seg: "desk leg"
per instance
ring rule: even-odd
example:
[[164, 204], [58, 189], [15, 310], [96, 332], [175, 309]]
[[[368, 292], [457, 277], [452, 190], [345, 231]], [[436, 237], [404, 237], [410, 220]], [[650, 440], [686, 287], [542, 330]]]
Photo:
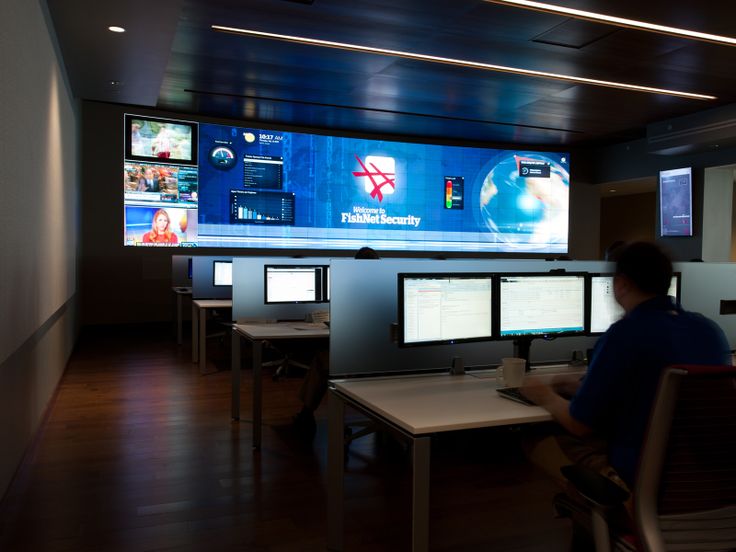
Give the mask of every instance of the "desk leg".
[[191, 336], [192, 346], [192, 362], [197, 364], [198, 360], [198, 318], [199, 314], [197, 306], [192, 302], [192, 332]]
[[430, 437], [414, 438], [412, 444], [413, 466], [412, 489], [412, 552], [424, 552], [428, 551], [429, 535], [429, 490], [430, 476]]
[[232, 329], [231, 342], [231, 416], [233, 420], [240, 420], [240, 396], [241, 374], [241, 335], [236, 331]]
[[199, 308], [199, 345], [198, 349], [200, 374], [206, 373], [206, 364], [207, 360], [206, 355], [206, 323], [207, 313], [205, 308]]
[[328, 399], [328, 453], [327, 476], [328, 550], [333, 551], [342, 551], [344, 545], [343, 541], [344, 529], [344, 453], [344, 419], [345, 405], [343, 400], [331, 390]]
[[262, 348], [263, 342], [259, 340], [252, 341], [253, 395], [252, 399], [253, 411], [253, 448], [257, 450], [261, 448], [262, 416]]
[[182, 330], [182, 301], [183, 301], [181, 292], [176, 294], [177, 300], [177, 312], [176, 316], [177, 332], [177, 344], [180, 345], [183, 343]]

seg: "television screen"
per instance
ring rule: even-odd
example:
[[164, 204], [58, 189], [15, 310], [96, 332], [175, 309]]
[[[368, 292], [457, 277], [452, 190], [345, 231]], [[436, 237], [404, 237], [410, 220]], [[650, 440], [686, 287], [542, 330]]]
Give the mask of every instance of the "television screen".
[[198, 196], [197, 167], [157, 164], [134, 162], [125, 162], [124, 167], [124, 198], [127, 205], [138, 204], [142, 205], [159, 204], [178, 204], [183, 207], [196, 207]]
[[151, 206], [141, 206], [131, 205], [125, 207], [125, 245], [142, 246], [160, 246], [167, 247], [196, 245], [197, 225], [196, 210], [179, 208]]
[[191, 122], [156, 118], [125, 114], [125, 159], [130, 160], [146, 161], [192, 165], [197, 165], [197, 136], [198, 132], [197, 123]]
[[692, 217], [692, 179], [691, 168], [684, 168], [659, 172], [660, 223], [660, 236], [693, 236]]
[[461, 273], [452, 274], [398, 274], [399, 333], [399, 346], [405, 346], [474, 341], [491, 339], [493, 335], [492, 318], [493, 276], [489, 274]]
[[329, 267], [325, 265], [264, 265], [264, 300], [265, 304], [286, 303], [319, 303], [328, 301], [328, 275]]
[[[190, 209], [189, 218], [197, 218], [196, 234], [190, 234], [188, 244], [209, 247], [237, 247], [273, 249], [356, 250], [368, 243], [378, 250], [537, 253], [567, 253], [568, 247], [569, 189], [569, 153], [521, 151], [376, 140], [164, 120], [126, 114], [127, 139], [124, 172], [125, 207], [151, 206]], [[166, 157], [159, 157], [160, 148], [152, 143], [162, 130], [180, 145]]]
[[585, 327], [585, 276], [581, 274], [567, 274], [562, 275], [550, 274], [499, 274], [499, 336], [504, 337], [527, 337], [583, 334]]
[[213, 261], [213, 286], [232, 286], [232, 261]]
[[[590, 276], [590, 323], [589, 328], [591, 334], [602, 334], [615, 322], [622, 318], [624, 314], [624, 310], [615, 300], [613, 289], [613, 274]], [[681, 272], [673, 274], [668, 292], [678, 305], [680, 302]]]

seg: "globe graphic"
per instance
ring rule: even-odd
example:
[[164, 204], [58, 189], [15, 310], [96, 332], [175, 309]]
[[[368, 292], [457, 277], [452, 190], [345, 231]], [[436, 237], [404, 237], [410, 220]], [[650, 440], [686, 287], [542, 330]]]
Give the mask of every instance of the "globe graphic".
[[[567, 209], [569, 198], [569, 174], [558, 162], [542, 154], [526, 153], [522, 155], [509, 154], [496, 163], [486, 175], [481, 186], [479, 197], [479, 215], [483, 225], [492, 233], [494, 240], [508, 242], [538, 242], [551, 243], [567, 240]], [[550, 178], [526, 177], [520, 174], [519, 162], [525, 160], [542, 161], [550, 165]]]

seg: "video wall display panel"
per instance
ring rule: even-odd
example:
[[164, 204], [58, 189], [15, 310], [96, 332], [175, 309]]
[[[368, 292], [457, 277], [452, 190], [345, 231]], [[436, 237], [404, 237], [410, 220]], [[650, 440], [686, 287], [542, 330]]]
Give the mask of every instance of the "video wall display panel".
[[[175, 244], [161, 236], [153, 219], [149, 220], [149, 242], [142, 242], [143, 233], [130, 232], [126, 216], [126, 245], [160, 244], [186, 246], [291, 249], [356, 250], [367, 243], [379, 250], [471, 252], [567, 253], [568, 247], [569, 190], [569, 154], [563, 153], [506, 150], [364, 139], [186, 122], [178, 129], [183, 145], [169, 158], [156, 156], [158, 149], [151, 144], [158, 134], [173, 135], [176, 122], [140, 117], [126, 114], [125, 206], [188, 209], [188, 227], [197, 232], [179, 232]], [[133, 135], [146, 129], [144, 146], [132, 146], [141, 141]], [[187, 155], [187, 130], [191, 127], [191, 154]]]

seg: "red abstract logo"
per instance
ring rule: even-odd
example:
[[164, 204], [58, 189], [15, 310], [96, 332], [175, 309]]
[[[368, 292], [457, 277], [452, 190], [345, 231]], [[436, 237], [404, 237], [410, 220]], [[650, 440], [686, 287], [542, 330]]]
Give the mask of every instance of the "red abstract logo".
[[358, 155], [354, 156], [362, 168], [362, 171], [354, 171], [353, 175], [364, 179], [365, 183], [365, 190], [370, 193], [371, 198], [377, 198], [380, 203], [383, 199], [384, 195], [393, 194], [396, 186], [395, 177], [395, 163], [393, 158], [387, 157], [366, 157], [365, 164]]

